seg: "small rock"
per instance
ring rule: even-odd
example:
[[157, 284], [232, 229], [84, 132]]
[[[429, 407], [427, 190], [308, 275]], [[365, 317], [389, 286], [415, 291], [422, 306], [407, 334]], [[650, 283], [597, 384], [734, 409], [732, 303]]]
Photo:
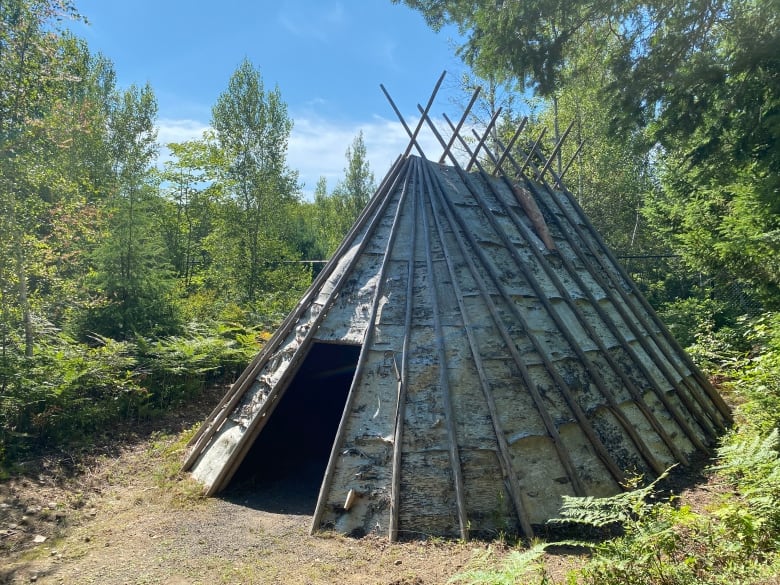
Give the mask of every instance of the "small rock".
[[45, 536], [36, 534], [33, 538], [33, 542], [37, 544], [39, 544], [44, 542], [48, 539]]
[[36, 506], [28, 506], [25, 511], [25, 515], [34, 516], [41, 513], [42, 509], [40, 507]]
[[19, 522], [19, 524], [23, 525], [27, 524], [29, 520], [28, 516], [22, 516]]
[[402, 560], [401, 559], [397, 559], [394, 561], [394, 565], [398, 566], [402, 564]]

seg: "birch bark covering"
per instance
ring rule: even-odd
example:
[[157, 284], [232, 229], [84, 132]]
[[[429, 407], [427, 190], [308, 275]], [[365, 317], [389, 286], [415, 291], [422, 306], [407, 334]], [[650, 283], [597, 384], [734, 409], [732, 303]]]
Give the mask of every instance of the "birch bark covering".
[[[620, 269], [568, 194], [529, 184], [522, 185], [409, 156], [400, 161], [392, 179], [385, 180], [343, 246], [286, 324], [284, 331], [224, 404], [222, 413], [213, 414], [193, 447], [191, 471], [212, 492], [224, 488], [236, 466], [289, 384], [312, 342], [360, 345], [360, 357], [322, 484], [312, 529], [331, 528], [354, 536], [378, 532], [392, 537], [489, 535], [501, 531], [527, 533], [557, 514], [562, 495], [606, 496], [617, 492], [624, 477], [638, 472], [652, 478], [674, 463], [686, 464], [688, 455], [706, 448], [728, 423], [728, 415]], [[517, 195], [534, 200], [534, 218], [529, 218]]]

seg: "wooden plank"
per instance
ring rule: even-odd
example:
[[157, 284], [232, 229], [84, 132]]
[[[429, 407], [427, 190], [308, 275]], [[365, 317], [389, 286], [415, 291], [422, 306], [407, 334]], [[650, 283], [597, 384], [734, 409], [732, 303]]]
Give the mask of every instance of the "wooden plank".
[[[434, 275], [431, 247], [432, 232], [429, 228], [427, 209], [427, 203], [421, 196], [417, 202], [420, 209], [429, 280], [430, 301], [433, 312], [434, 327], [436, 334], [436, 344], [439, 363], [439, 386], [441, 390], [448, 441], [448, 451], [454, 484], [456, 499], [458, 520], [461, 538], [465, 540], [469, 539], [469, 524], [465, 500], [465, 491], [457, 438], [455, 430], [455, 416], [452, 404], [451, 389], [447, 373], [445, 349], [443, 343], [444, 339], [439, 309], [439, 292], [436, 279]], [[428, 193], [428, 197], [432, 197], [432, 193]]]
[[[559, 278], [551, 262], [534, 248], [530, 247], [537, 265], [542, 267], [546, 276], [553, 284], [565, 303], [557, 310], [547, 296], [540, 299], [578, 357], [586, 367], [587, 374], [594, 380], [602, 395], [612, 409], [619, 413], [618, 405], [612, 390], [604, 381], [600, 368], [595, 367], [585, 350], [584, 340], [573, 335], [578, 325], [582, 327], [589, 341], [595, 344], [598, 351], [606, 360], [612, 371], [616, 373], [652, 426], [680, 463], [688, 465], [686, 454], [682, 453], [652, 412], [642, 400], [641, 393], [624, 371], [615, 361], [592, 326]], [[634, 443], [658, 475], [666, 469], [657, 459], [653, 451], [647, 447], [644, 438], [637, 433], [634, 426], [630, 424], [620, 415], [615, 416], [626, 426], [626, 430]], [[507, 213], [513, 220], [513, 226], [527, 237], [527, 227], [506, 203], [492, 183], [486, 179], [494, 196], [495, 201], [504, 206]], [[495, 228], [501, 232], [508, 249], [524, 274], [531, 274], [529, 265], [519, 255], [498, 224]], [[555, 257], [569, 269], [571, 277], [577, 280], [578, 276], [563, 255], [559, 254]], [[516, 195], [519, 190], [505, 178], [506, 189]], [[567, 311], [571, 311], [577, 322], [564, 319]], [[483, 207], [485, 214], [491, 213], [486, 201]], [[538, 287], [539, 295], [544, 292]], [[594, 301], [594, 305], [597, 309], [599, 304]]]
[[399, 526], [400, 478], [403, 437], [405, 421], [406, 398], [408, 383], [408, 366], [414, 295], [415, 252], [417, 248], [417, 200], [421, 186], [419, 181], [415, 188], [411, 204], [412, 214], [412, 227], [411, 244], [407, 258], [407, 282], [403, 339], [401, 356], [400, 377], [398, 384], [398, 392], [393, 449], [389, 536], [391, 542], [397, 541]]

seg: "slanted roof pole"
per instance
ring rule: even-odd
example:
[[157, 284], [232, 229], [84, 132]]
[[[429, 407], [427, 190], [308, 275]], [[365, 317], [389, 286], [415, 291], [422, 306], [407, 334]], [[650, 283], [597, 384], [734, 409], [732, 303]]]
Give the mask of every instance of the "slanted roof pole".
[[[443, 254], [447, 267], [453, 289], [463, 320], [464, 329], [480, 381], [480, 385], [488, 407], [498, 449], [497, 455], [501, 468], [504, 481], [513, 503], [522, 532], [526, 537], [531, 538], [535, 536], [528, 511], [528, 505], [524, 500], [523, 492], [517, 477], [512, 468], [512, 456], [505, 432], [502, 426], [498, 408], [474, 332], [475, 324], [470, 317], [458, 279], [454, 262], [450, 254]], [[444, 240], [443, 214], [433, 212], [432, 217], [440, 241]], [[430, 193], [441, 199], [440, 185], [432, 180], [429, 171], [425, 175], [427, 185]], [[448, 224], [451, 230], [457, 229], [455, 225]]]
[[564, 133], [560, 138], [554, 148], [552, 152], [547, 158], [546, 162], [541, 171], [539, 176], [540, 180], [550, 167], [552, 162], [555, 158], [562, 146], [564, 142], [571, 130], [574, 124], [574, 121], [572, 121], [567, 128]]
[[460, 121], [445, 148], [438, 162], [440, 164], [444, 163], [459, 133], [462, 126], [465, 122], [481, 90], [481, 87], [477, 87], [472, 96], [472, 97], [463, 114]]
[[503, 172], [501, 168], [504, 161], [509, 154], [516, 141], [522, 133], [525, 126], [527, 124], [528, 118], [524, 117], [515, 132], [506, 148], [498, 160], [495, 164], [495, 168], [492, 174], [495, 177], [499, 172]]
[[417, 208], [416, 199], [420, 196], [419, 192], [422, 187], [418, 181], [411, 196], [413, 198], [412, 205], [413, 214], [412, 223], [411, 245], [407, 262], [407, 283], [404, 326], [404, 336], [402, 348], [401, 364], [397, 390], [397, 398], [396, 415], [393, 445], [389, 538], [391, 542], [397, 541], [399, 528], [400, 493], [400, 483], [403, 435], [406, 416], [406, 398], [408, 386], [408, 372], [409, 352], [414, 304], [414, 286], [415, 256], [417, 248]]
[[[422, 158], [426, 158], [425, 154], [421, 147], [417, 141], [417, 136], [424, 123], [424, 118], [421, 118], [413, 133], [411, 132], [402, 115], [390, 96], [384, 85], [380, 84], [380, 87], [388, 100], [391, 106], [401, 122], [410, 137], [410, 142], [403, 155], [405, 159], [410, 153], [414, 146]], [[425, 109], [426, 114], [430, 111], [436, 96], [446, 74], [446, 69], [442, 73], [436, 84]]]

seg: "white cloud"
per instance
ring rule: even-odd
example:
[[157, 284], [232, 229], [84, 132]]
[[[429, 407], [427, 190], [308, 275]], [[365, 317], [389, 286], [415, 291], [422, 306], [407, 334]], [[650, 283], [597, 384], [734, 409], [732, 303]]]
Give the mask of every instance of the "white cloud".
[[[319, 177], [326, 177], [330, 191], [344, 175], [344, 169], [347, 165], [346, 152], [355, 138], [362, 131], [370, 168], [378, 185], [399, 155], [403, 154], [409, 142], [409, 137], [401, 123], [376, 116], [368, 122], [340, 123], [314, 117], [295, 117], [288, 153], [288, 166], [299, 171], [305, 196], [311, 197]], [[428, 158], [437, 159], [443, 150], [431, 132], [421, 132], [418, 141]], [[407, 121], [412, 132], [418, 120]], [[413, 154], [419, 154], [414, 149]]]
[[[303, 193], [306, 198], [311, 198], [319, 177], [325, 177], [328, 183], [328, 189], [332, 190], [343, 177], [347, 162], [345, 153], [362, 130], [370, 168], [374, 174], [376, 183], [380, 183], [398, 156], [403, 154], [409, 143], [409, 136], [400, 122], [376, 116], [367, 122], [338, 122], [310, 115], [294, 115], [294, 124], [288, 146], [287, 163], [290, 168], [299, 172], [299, 180], [303, 185]], [[201, 138], [208, 125], [200, 121], [188, 119], [160, 119], [158, 141], [163, 144]], [[417, 140], [427, 157], [436, 161], [442, 152], [439, 142], [426, 126], [420, 133]], [[410, 130], [414, 130], [420, 118], [406, 120]], [[160, 163], [170, 159], [167, 149], [163, 148], [160, 158]], [[447, 126], [443, 120], [434, 120], [440, 131]], [[414, 148], [412, 154], [420, 154]]]
[[204, 131], [208, 128], [208, 124], [197, 120], [187, 119], [173, 119], [163, 118], [158, 121], [158, 141], [161, 145], [165, 145], [169, 143], [178, 143], [201, 138]]

